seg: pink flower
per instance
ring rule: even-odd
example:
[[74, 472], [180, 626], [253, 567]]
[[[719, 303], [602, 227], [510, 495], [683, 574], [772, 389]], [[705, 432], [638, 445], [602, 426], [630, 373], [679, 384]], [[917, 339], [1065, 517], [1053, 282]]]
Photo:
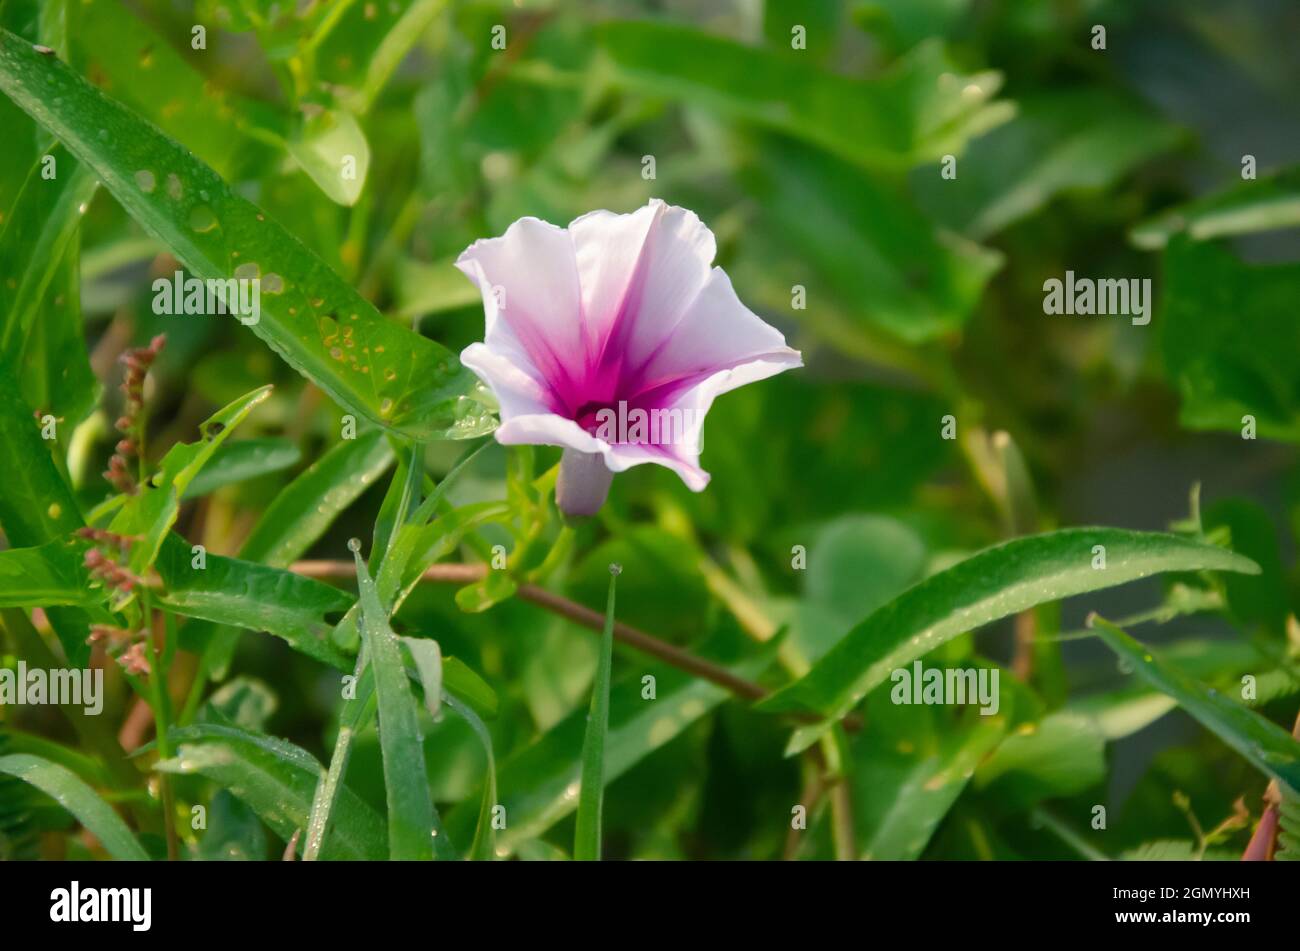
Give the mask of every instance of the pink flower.
[[477, 241], [462, 253], [456, 264], [480, 289], [485, 305], [486, 340], [466, 347], [460, 358], [492, 390], [500, 406], [501, 424], [495, 435], [500, 444], [543, 444], [564, 447], [556, 502], [570, 515], [590, 515], [602, 505], [613, 473], [649, 462], [672, 468], [693, 491], [702, 491], [710, 477], [699, 465], [703, 418], [717, 395], [803, 364], [799, 352], [786, 346], [784, 337], [741, 303], [724, 271], [711, 266], [716, 249], [714, 236], [693, 212], [655, 200], [629, 215], [598, 211], [581, 216], [564, 229], [530, 217], [519, 219], [500, 237]]

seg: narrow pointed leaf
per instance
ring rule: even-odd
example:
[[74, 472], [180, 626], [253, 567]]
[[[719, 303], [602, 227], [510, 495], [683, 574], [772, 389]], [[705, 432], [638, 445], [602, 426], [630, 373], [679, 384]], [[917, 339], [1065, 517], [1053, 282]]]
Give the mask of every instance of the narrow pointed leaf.
[[345, 701], [339, 717], [339, 725], [329, 765], [320, 778], [314, 794], [303, 850], [303, 861], [313, 861], [318, 858], [331, 827], [330, 822], [343, 782], [350, 756], [352, 740], [356, 732], [368, 719], [373, 710], [373, 679], [367, 666], [364, 649], [358, 655], [354, 671], [354, 695]]
[[429, 789], [415, 700], [401, 655], [398, 639], [391, 628], [372, 579], [358, 552], [354, 549], [360, 598], [360, 623], [364, 646], [374, 673], [388, 813], [390, 858], [406, 860], [439, 857], [452, 857], [449, 843], [439, 827]]
[[173, 534], [165, 540], [155, 566], [164, 586], [155, 596], [157, 605], [181, 615], [252, 630], [267, 631], [285, 640], [293, 649], [339, 669], [349, 670], [352, 662], [328, 640], [333, 618], [347, 612], [353, 603], [349, 595], [330, 585], [281, 569], [243, 560], [207, 554], [204, 568], [195, 567], [191, 547]]
[[82, 825], [99, 839], [104, 848], [117, 860], [147, 861], [148, 856], [124, 822], [111, 807], [98, 796], [91, 787], [65, 767], [30, 754], [17, 753], [0, 757], [0, 772], [27, 782], [53, 798], [77, 818]]
[[292, 440], [277, 438], [254, 438], [235, 441], [223, 445], [186, 488], [182, 495], [183, 499], [197, 498], [211, 493], [222, 487], [283, 470], [298, 465], [302, 453]]
[[[293, 744], [219, 724], [205, 723], [168, 732], [177, 752], [173, 758], [155, 763], [155, 770], [185, 775], [198, 774], [216, 782], [252, 808], [283, 840], [289, 841], [297, 830], [307, 827], [313, 793], [323, 768], [310, 754]], [[343, 788], [336, 804], [337, 826], [321, 856], [325, 859], [378, 860], [385, 858], [384, 819], [351, 790]]]
[[470, 725], [482, 745], [486, 759], [486, 774], [478, 821], [470, 850], [469, 859], [477, 861], [491, 861], [495, 856], [495, 828], [493, 824], [493, 812], [497, 804], [497, 787], [496, 764], [491, 736], [485, 724], [469, 705], [444, 692], [443, 697], [445, 704]]
[[[1213, 545], [1173, 535], [1104, 528], [1077, 528], [1016, 539], [990, 548], [920, 582], [871, 614], [840, 640], [804, 677], [761, 702], [759, 707], [771, 711], [811, 711], [825, 716], [825, 723], [796, 731], [789, 752], [805, 750], [834, 721], [844, 716], [875, 686], [885, 681], [893, 670], [905, 665], [955, 637], [1038, 604], [1115, 586], [1163, 572], [1215, 570], [1257, 573], [1259, 569], [1250, 559]], [[1104, 549], [1105, 567], [1093, 567], [1101, 564], [1099, 546]]]
[[1195, 680], [1163, 661], [1118, 627], [1103, 619], [1093, 617], [1093, 625], [1102, 641], [1133, 668], [1143, 680], [1175, 700], [1178, 705], [1245, 758], [1255, 767], [1288, 787], [1292, 795], [1300, 794], [1300, 743], [1281, 727], [1242, 705]]

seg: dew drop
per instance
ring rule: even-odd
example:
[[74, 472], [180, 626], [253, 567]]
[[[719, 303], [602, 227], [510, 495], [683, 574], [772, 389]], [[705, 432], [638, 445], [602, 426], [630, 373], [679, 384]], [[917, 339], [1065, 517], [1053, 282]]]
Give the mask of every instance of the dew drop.
[[380, 402], [379, 411], [381, 415], [386, 416], [392, 412], [393, 406], [393, 401], [389, 398], [385, 398]]
[[167, 192], [170, 198], [179, 202], [183, 194], [183, 189], [181, 181], [176, 174], [170, 173], [167, 177], [166, 186]]
[[349, 550], [355, 553], [359, 553], [361, 549], [361, 543], [359, 539], [354, 537], [347, 542], [347, 546]]
[[139, 188], [146, 193], [152, 193], [156, 186], [156, 180], [153, 172], [146, 169], [143, 169], [136, 172], [134, 176], [136, 182]]
[[60, 505], [56, 503], [51, 503], [47, 510], [48, 517], [52, 520], [57, 520], [61, 515], [62, 510]]
[[337, 360], [341, 360], [344, 358], [344, 354], [341, 348], [333, 347], [330, 351], [330, 356]]
[[277, 274], [273, 273], [269, 273], [262, 279], [261, 286], [264, 292], [270, 294], [279, 294], [283, 292], [284, 286], [283, 279]]
[[254, 262], [247, 262], [235, 268], [233, 273], [235, 278], [241, 280], [252, 280], [258, 278], [260, 271], [259, 265]]
[[395, 380], [397, 376], [396, 370], [389, 368], [384, 371], [384, 376], [386, 380], [391, 381]]

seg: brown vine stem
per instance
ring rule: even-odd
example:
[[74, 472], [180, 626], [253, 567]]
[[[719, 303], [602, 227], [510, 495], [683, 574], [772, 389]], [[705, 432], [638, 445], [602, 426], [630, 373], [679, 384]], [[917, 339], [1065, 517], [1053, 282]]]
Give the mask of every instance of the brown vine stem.
[[[770, 691], [760, 685], [735, 674], [725, 668], [630, 625], [615, 621], [614, 638], [633, 649], [658, 659], [676, 668], [722, 687], [736, 696], [752, 702], [766, 697]], [[517, 588], [519, 597], [599, 634], [604, 624], [603, 614], [534, 584], [523, 583]], [[487, 565], [446, 563], [433, 565], [424, 572], [421, 580], [449, 584], [469, 584], [481, 580], [487, 573]], [[348, 580], [355, 578], [355, 567], [347, 561], [305, 560], [291, 564], [290, 570], [298, 574], [319, 579]], [[848, 715], [842, 722], [847, 730], [855, 731], [861, 728], [861, 719], [855, 715]], [[805, 719], [817, 720], [814, 715]]]

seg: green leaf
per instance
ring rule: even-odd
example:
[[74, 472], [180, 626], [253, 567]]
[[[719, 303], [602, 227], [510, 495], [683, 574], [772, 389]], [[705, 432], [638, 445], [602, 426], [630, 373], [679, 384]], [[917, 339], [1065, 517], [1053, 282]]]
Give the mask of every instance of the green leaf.
[[498, 698], [492, 687], [467, 665], [456, 657], [447, 656], [442, 659], [442, 670], [444, 694], [450, 693], [459, 698], [481, 716], [490, 719], [496, 717], [498, 710]]
[[1283, 793], [1279, 811], [1279, 826], [1277, 842], [1277, 850], [1274, 857], [1276, 861], [1300, 861], [1300, 796]]
[[487, 408], [472, 397], [479, 389], [476, 379], [443, 347], [389, 321], [300, 242], [231, 189], [215, 172], [184, 149], [74, 74], [56, 58], [43, 56], [18, 36], [0, 32], [0, 88], [90, 167], [129, 213], [162, 242], [199, 278], [225, 280], [243, 276], [262, 279], [261, 316], [251, 328], [294, 368], [317, 384], [344, 408], [416, 439], [466, 438], [490, 431], [495, 424]]
[[374, 685], [373, 670], [367, 665], [365, 652], [363, 648], [357, 656], [353, 674], [353, 695], [345, 698], [339, 714], [339, 724], [328, 768], [320, 777], [314, 793], [302, 852], [304, 861], [315, 861], [320, 856], [325, 839], [331, 828], [331, 819], [351, 754], [352, 741], [356, 733], [368, 720], [373, 711]]
[[351, 668], [351, 661], [328, 640], [334, 618], [349, 610], [354, 601], [348, 594], [327, 584], [279, 568], [211, 554], [205, 555], [206, 568], [195, 568], [191, 547], [176, 535], [167, 536], [154, 567], [163, 581], [163, 590], [155, 595], [155, 604], [178, 614], [257, 631], [267, 631], [286, 641], [292, 648], [317, 660], [343, 670]]
[[[186, 775], [197, 774], [210, 779], [250, 806], [279, 837], [288, 842], [296, 831], [307, 827], [312, 796], [323, 767], [309, 753], [290, 743], [217, 724], [200, 724], [168, 731], [177, 753], [174, 757], [154, 764], [157, 771]], [[385, 857], [384, 819], [346, 787], [341, 792], [336, 809], [337, 823], [322, 859], [381, 860]]]
[[87, 545], [70, 539], [55, 539], [41, 546], [0, 551], [0, 607], [42, 607], [58, 605], [96, 606], [103, 602], [103, 592], [92, 586], [92, 579], [83, 561]]
[[370, 148], [361, 127], [350, 113], [334, 110], [326, 110], [306, 120], [286, 144], [288, 152], [330, 199], [344, 206], [356, 205], [365, 184], [370, 162]]
[[990, 71], [965, 76], [951, 66], [938, 43], [923, 43], [876, 80], [861, 80], [819, 70], [795, 53], [748, 46], [682, 26], [648, 22], [612, 22], [597, 29], [598, 41], [617, 67], [616, 78], [635, 89], [655, 95], [677, 98], [800, 137], [859, 164], [896, 169], [905, 168], [960, 151], [966, 141], [1009, 119], [1014, 108], [1007, 102], [989, 102], [1002, 84], [1000, 74]]
[[493, 810], [497, 803], [497, 772], [491, 736], [483, 722], [470, 706], [461, 702], [447, 692], [443, 694], [446, 705], [469, 724], [482, 745], [486, 759], [486, 775], [477, 824], [469, 855], [470, 860], [483, 861], [493, 860], [495, 854], [495, 831], [493, 823]]
[[606, 737], [609, 727], [609, 698], [612, 660], [616, 581], [618, 570], [611, 564], [605, 619], [582, 751], [581, 776], [575, 833], [574, 860], [597, 861], [601, 858], [601, 832], [605, 776], [604, 771]]
[[182, 499], [199, 498], [227, 485], [235, 484], [295, 466], [300, 461], [301, 452], [292, 440], [278, 438], [260, 438], [235, 441], [221, 446], [204, 467], [191, 481], [182, 494]]
[[1226, 430], [1241, 435], [1246, 424], [1243, 417], [1253, 416], [1259, 436], [1300, 443], [1300, 334], [1296, 333], [1292, 306], [1300, 296], [1300, 263], [1250, 267], [1221, 246], [1180, 236], [1171, 241], [1165, 253], [1163, 304], [1158, 318], [1168, 374], [1181, 395], [1180, 423], [1192, 429]]
[[1185, 840], [1160, 839], [1145, 843], [1122, 854], [1121, 858], [1126, 861], [1150, 862], [1157, 861], [1173, 861], [1182, 862], [1206, 860], [1217, 861], [1237, 861], [1240, 857], [1236, 852], [1225, 849], [1208, 849], [1203, 852], [1196, 842]]
[[401, 637], [400, 642], [409, 654], [424, 692], [424, 703], [427, 711], [433, 719], [438, 717], [443, 695], [443, 660], [438, 642], [428, 638]]
[[1300, 794], [1300, 743], [1281, 727], [1167, 664], [1118, 627], [1094, 615], [1091, 621], [1100, 638], [1147, 683], [1176, 700], [1179, 706], [1206, 727], [1258, 769], [1289, 788], [1291, 795]]
[[360, 594], [361, 627], [364, 648], [374, 673], [388, 812], [390, 859], [403, 860], [453, 857], [450, 844], [440, 828], [430, 795], [423, 757], [423, 740], [416, 713], [415, 701], [402, 659], [398, 640], [391, 628], [373, 581], [360, 557], [358, 544], [353, 548]]
[[65, 767], [33, 755], [17, 753], [0, 757], [0, 772], [25, 781], [50, 796], [77, 818], [86, 829], [96, 836], [110, 855], [119, 860], [148, 861], [148, 856], [124, 822], [86, 783]]
[[1291, 167], [1276, 174], [1255, 180], [1237, 182], [1230, 188], [1164, 212], [1136, 226], [1129, 234], [1133, 244], [1145, 250], [1163, 249], [1176, 235], [1184, 234], [1197, 241], [1201, 241], [1300, 226], [1300, 167]]
[[[796, 731], [789, 751], [805, 750], [832, 723], [843, 717], [868, 691], [888, 678], [892, 672], [957, 636], [1036, 605], [1170, 571], [1220, 570], [1253, 573], [1259, 569], [1251, 560], [1218, 547], [1172, 535], [1103, 528], [1076, 528], [1015, 539], [985, 550], [917, 584], [869, 616], [846, 635], [804, 677], [759, 703], [759, 708], [771, 711], [813, 711], [827, 718], [825, 723]], [[1094, 568], [1098, 554], [1094, 546], [1104, 547], [1105, 568]]]

